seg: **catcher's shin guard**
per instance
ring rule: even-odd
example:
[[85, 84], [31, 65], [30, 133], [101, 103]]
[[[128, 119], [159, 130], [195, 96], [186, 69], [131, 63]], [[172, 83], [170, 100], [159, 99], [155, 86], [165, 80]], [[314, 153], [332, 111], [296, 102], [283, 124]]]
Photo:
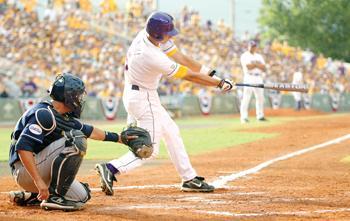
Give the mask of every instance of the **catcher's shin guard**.
[[56, 194], [60, 196], [65, 196], [65, 195], [73, 182], [78, 171], [84, 156], [87, 148], [86, 143], [86, 138], [81, 131], [71, 130], [70, 132], [64, 133], [67, 139], [66, 144], [67, 147], [55, 158], [52, 164], [51, 171], [51, 180], [49, 189], [50, 193]]

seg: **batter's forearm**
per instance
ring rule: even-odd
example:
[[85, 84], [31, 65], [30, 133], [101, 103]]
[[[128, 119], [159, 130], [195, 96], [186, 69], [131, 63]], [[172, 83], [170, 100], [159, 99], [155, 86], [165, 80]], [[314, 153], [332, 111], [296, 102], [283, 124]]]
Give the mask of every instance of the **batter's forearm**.
[[200, 72], [202, 65], [196, 61], [186, 56], [186, 63], [188, 63], [184, 65], [186, 66], [192, 70], [192, 71], [196, 72]]
[[179, 50], [175, 53], [175, 54], [170, 57], [172, 57], [174, 61], [188, 68], [194, 72], [200, 72], [202, 65], [193, 59], [188, 56], [184, 54]]
[[197, 74], [188, 74], [183, 78], [189, 81], [197, 83], [202, 85], [209, 86], [217, 86], [219, 85], [221, 80], [216, 78], [213, 78], [207, 75]]

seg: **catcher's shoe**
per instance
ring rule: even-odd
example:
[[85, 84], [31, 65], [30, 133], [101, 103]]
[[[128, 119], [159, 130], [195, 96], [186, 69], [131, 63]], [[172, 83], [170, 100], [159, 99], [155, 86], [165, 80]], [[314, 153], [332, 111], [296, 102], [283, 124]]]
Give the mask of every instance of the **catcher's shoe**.
[[43, 200], [40, 205], [42, 209], [49, 210], [57, 210], [70, 211], [74, 211], [79, 210], [83, 208], [84, 203], [75, 201], [68, 200], [63, 197], [55, 195], [50, 195], [48, 199], [47, 200]]
[[18, 206], [39, 206], [41, 202], [41, 201], [37, 199], [37, 193], [34, 193], [22, 191], [10, 191], [8, 196], [11, 203], [12, 203]]
[[100, 182], [102, 190], [103, 193], [104, 191], [106, 195], [112, 195], [114, 194], [113, 187], [113, 181], [117, 181], [115, 177], [109, 169], [107, 168], [106, 163], [102, 163], [104, 164], [97, 164], [96, 163], [95, 168], [98, 173], [100, 177]]
[[208, 184], [203, 180], [206, 180], [202, 177], [197, 176], [191, 180], [183, 182], [181, 189], [182, 191], [187, 192], [213, 192], [215, 188], [214, 186]]

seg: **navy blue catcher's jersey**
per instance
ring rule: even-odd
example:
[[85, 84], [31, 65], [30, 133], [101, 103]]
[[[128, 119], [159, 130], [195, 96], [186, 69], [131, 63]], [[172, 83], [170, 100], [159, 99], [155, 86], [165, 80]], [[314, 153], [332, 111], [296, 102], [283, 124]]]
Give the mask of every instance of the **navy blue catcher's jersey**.
[[[19, 160], [18, 150], [24, 150], [32, 152], [36, 154], [40, 152], [49, 145], [53, 142], [63, 137], [61, 132], [56, 126], [56, 122], [52, 113], [51, 109], [53, 108], [51, 102], [41, 102], [35, 105], [24, 113], [18, 121], [12, 134], [12, 140], [10, 148], [9, 157], [9, 165], [12, 166], [15, 162]], [[74, 119], [75, 124], [73, 129], [81, 130], [88, 138], [91, 135], [93, 128], [91, 125], [81, 123], [78, 119]]]

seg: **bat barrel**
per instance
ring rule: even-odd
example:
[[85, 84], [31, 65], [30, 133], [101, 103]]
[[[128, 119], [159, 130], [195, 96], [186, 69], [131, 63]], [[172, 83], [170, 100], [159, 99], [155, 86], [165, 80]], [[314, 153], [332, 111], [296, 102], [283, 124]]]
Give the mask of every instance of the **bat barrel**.
[[267, 83], [266, 85], [265, 83], [265, 88], [277, 90], [283, 91], [287, 91], [304, 92], [308, 92], [308, 86], [305, 84], [299, 84], [281, 83]]
[[290, 91], [307, 93], [309, 88], [308, 87], [306, 84], [299, 84], [281, 83], [275, 83], [257, 84], [238, 83], [236, 83], [235, 86], [252, 87], [262, 88], [275, 90], [282, 91]]

